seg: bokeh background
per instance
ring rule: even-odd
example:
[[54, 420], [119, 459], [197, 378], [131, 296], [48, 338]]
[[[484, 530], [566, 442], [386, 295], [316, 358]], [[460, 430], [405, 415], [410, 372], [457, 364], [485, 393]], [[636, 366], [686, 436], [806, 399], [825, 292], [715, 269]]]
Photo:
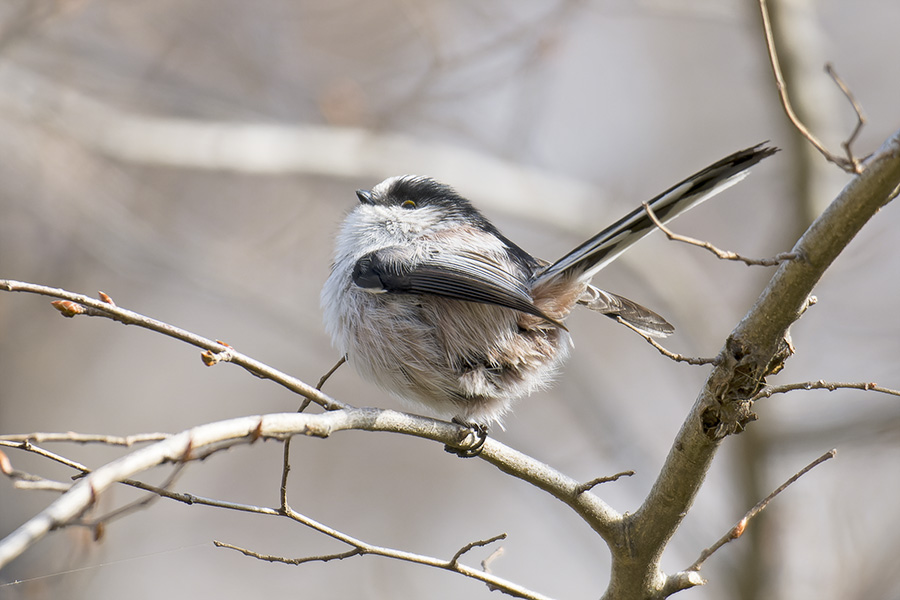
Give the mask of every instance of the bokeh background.
[[[641, 1], [208, 1], [10, 0], [0, 5], [0, 276], [111, 296], [119, 305], [216, 339], [313, 384], [338, 358], [320, 324], [319, 290], [328, 273], [333, 233], [356, 200], [353, 191], [399, 173], [430, 174], [459, 188], [526, 250], [552, 260], [651, 196], [724, 155], [767, 139], [784, 149], [738, 186], [677, 222], [674, 229], [754, 257], [783, 252], [849, 178], [806, 148], [782, 114], [767, 62], [757, 6], [752, 0]], [[724, 444], [704, 488], [664, 558], [667, 570], [683, 569], [757, 501], [810, 460], [834, 446], [840, 454], [779, 497], [742, 540], [726, 547], [703, 567], [708, 586], [684, 593], [694, 598], [899, 598], [900, 408], [896, 399], [852, 390], [778, 396], [756, 404], [760, 420]], [[507, 532], [494, 573], [558, 598], [598, 598], [608, 581], [609, 556], [602, 541], [559, 502], [477, 460], [458, 460], [422, 439], [353, 432], [294, 443], [290, 498], [295, 509], [369, 542], [447, 558], [467, 542]], [[292, 567], [257, 561], [211, 546], [215, 539], [294, 558], [344, 550], [343, 546], [286, 521], [162, 501], [111, 524], [99, 543], [77, 527], [53, 533], [0, 573], [0, 598], [495, 598], [479, 583], [433, 569], [370, 557]], [[99, 319], [62, 320], [42, 297], [4, 293], [0, 298], [0, 432], [65, 431], [118, 434], [173, 432], [229, 417], [297, 409], [299, 398], [228, 365], [205, 368], [196, 349], [152, 333]], [[626, 329], [594, 314], [574, 314], [569, 322], [577, 348], [555, 387], [521, 402], [497, 438], [582, 480], [634, 468], [636, 475], [598, 490], [619, 511], [635, 510], [647, 492], [709, 369], [671, 363]], [[870, 121], [853, 148], [869, 153], [900, 125], [900, 3], [877, 0], [852, 2], [773, 1], [786, 71], [799, 109], [813, 130], [836, 152], [855, 124], [853, 112], [821, 67], [831, 60], [862, 104]], [[792, 330], [797, 353], [773, 382], [813, 380], [870, 381], [900, 389], [898, 209], [895, 202], [880, 212], [834, 265], [816, 291], [819, 302]], [[679, 328], [667, 345], [688, 355], [714, 355], [772, 272], [727, 262], [654, 235], [602, 273], [597, 282], [662, 312]], [[270, 441], [220, 454], [186, 469], [173, 489], [238, 502], [277, 506], [281, 446]], [[0, 534], [7, 534], [54, 499], [53, 493], [20, 491], [0, 479]], [[404, 408], [345, 367], [327, 384], [327, 392], [352, 404]], [[96, 467], [122, 452], [103, 448], [52, 445], [52, 449]], [[72, 472], [9, 450], [14, 466], [63, 480]], [[140, 496], [123, 487], [104, 497], [95, 515]], [[470, 565], [489, 555], [494, 547], [467, 554]]]

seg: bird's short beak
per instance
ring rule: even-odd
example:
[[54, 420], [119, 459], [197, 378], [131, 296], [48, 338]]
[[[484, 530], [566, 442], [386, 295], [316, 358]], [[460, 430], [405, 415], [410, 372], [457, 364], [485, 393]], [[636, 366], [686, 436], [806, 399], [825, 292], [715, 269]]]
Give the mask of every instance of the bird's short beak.
[[369, 190], [357, 190], [356, 194], [358, 198], [361, 203], [365, 204], [374, 205], [374, 197], [373, 193]]

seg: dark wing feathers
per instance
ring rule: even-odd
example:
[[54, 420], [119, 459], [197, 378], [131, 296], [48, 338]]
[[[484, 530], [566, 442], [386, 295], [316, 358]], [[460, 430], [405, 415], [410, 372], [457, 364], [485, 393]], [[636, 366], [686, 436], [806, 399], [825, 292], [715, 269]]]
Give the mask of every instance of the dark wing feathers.
[[[436, 251], [425, 257], [410, 256], [410, 248], [388, 247], [368, 254], [358, 259], [352, 274], [354, 284], [373, 291], [425, 295], [429, 294], [460, 300], [502, 306], [537, 316], [560, 327], [565, 326], [550, 318], [534, 305], [529, 289], [534, 284], [561, 276], [587, 279], [637, 241], [656, 228], [641, 206], [549, 266], [539, 269], [536, 260], [489, 227], [529, 269], [536, 269], [535, 273], [512, 274], [494, 257], [467, 252], [440, 253]], [[760, 144], [726, 157], [670, 188], [649, 202], [657, 218], [666, 222], [740, 180], [751, 166], [778, 150]], [[617, 317], [650, 335], [664, 336], [674, 332], [674, 327], [656, 313], [628, 299], [588, 286], [579, 303], [613, 318]]]
[[406, 254], [402, 248], [390, 247], [365, 255], [357, 261], [352, 276], [353, 282], [362, 287], [391, 293], [430, 294], [461, 300], [503, 306], [537, 316], [557, 325], [562, 325], [550, 318], [533, 304], [529, 291], [524, 281], [517, 279], [489, 257], [464, 252], [447, 254], [435, 252], [423, 259], [413, 261], [401, 260]]

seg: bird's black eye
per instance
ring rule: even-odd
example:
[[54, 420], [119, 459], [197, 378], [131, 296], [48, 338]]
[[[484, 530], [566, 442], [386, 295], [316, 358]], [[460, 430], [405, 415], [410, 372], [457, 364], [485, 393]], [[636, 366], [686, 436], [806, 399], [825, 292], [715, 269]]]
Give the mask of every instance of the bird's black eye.
[[411, 200], [406, 200], [401, 203], [401, 207], [405, 209], [415, 209], [417, 206], [415, 201]]

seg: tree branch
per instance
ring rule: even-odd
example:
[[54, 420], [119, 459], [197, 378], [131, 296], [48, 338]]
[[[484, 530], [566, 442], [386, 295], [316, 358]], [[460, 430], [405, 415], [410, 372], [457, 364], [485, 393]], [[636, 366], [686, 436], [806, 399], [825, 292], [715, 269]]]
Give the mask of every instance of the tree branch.
[[170, 434], [158, 433], [147, 433], [128, 436], [117, 436], [102, 434], [84, 434], [73, 432], [58, 433], [54, 432], [36, 432], [25, 434], [0, 434], [0, 440], [11, 442], [28, 442], [32, 443], [55, 442], [69, 442], [85, 444], [94, 443], [113, 446], [124, 446], [129, 447], [136, 444], [159, 441], [166, 438]]
[[730, 335], [721, 354], [722, 359], [714, 368], [675, 440], [663, 468], [645, 501], [636, 512], [625, 517], [628, 543], [625, 547], [610, 546], [613, 553], [613, 572], [606, 598], [634, 597], [636, 588], [645, 597], [654, 596], [666, 587], [667, 576], [660, 570], [659, 562], [666, 544], [691, 506], [722, 439], [729, 434], [739, 432], [756, 417], [750, 410], [750, 400], [765, 384], [765, 377], [781, 368], [790, 351], [785, 339], [788, 329], [805, 307], [809, 296], [822, 274], [868, 220], [895, 195], [900, 184], [900, 132], [896, 132], [865, 164], [862, 174], [854, 178], [804, 234], [791, 251], [800, 258], [782, 263], [754, 305]]
[[[220, 541], [212, 542], [218, 547], [230, 548], [257, 559], [294, 565], [317, 561], [327, 561], [371, 554], [444, 569], [481, 581], [512, 596], [536, 600], [548, 600], [544, 596], [509, 581], [492, 575], [486, 570], [479, 571], [459, 562], [461, 556], [476, 547], [484, 546], [505, 538], [507, 534], [501, 534], [488, 539], [470, 542], [457, 551], [450, 560], [446, 560], [371, 544], [316, 521], [290, 508], [283, 497], [281, 507], [276, 509], [211, 499], [172, 491], [168, 489], [188, 459], [193, 460], [199, 458], [198, 453], [205, 455], [231, 446], [224, 437], [220, 436], [217, 444], [201, 444], [193, 436], [188, 443], [189, 451], [184, 454], [178, 468], [161, 485], [152, 485], [129, 478], [119, 480], [124, 484], [150, 492], [148, 496], [118, 508], [90, 522], [79, 522], [76, 515], [66, 523], [58, 523], [50, 528], [74, 525], [90, 527], [95, 533], [95, 538], [100, 538], [107, 522], [143, 507], [161, 497], [192, 505], [198, 505], [287, 518], [351, 546], [351, 550], [341, 553], [299, 558], [292, 558], [263, 554]], [[39, 489], [68, 492], [73, 484], [63, 484], [15, 471], [7, 464], [4, 473], [29, 487]], [[27, 442], [5, 442], [0, 439], [0, 443], [35, 453], [75, 469], [89, 477], [90, 468], [32, 445]], [[232, 429], [232, 443], [252, 442], [260, 437], [266, 437], [267, 428], [260, 422], [251, 433], [238, 423], [238, 429]], [[92, 504], [101, 492], [98, 485], [90, 484], [90, 499]], [[160, 463], [167, 459], [163, 454], [156, 453], [156, 460]], [[0, 556], [9, 539], [0, 541]], [[324, 415], [303, 415], [316, 421]], [[81, 512], [89, 508], [90, 504], [82, 507]]]
[[271, 380], [317, 403], [327, 410], [333, 410], [350, 406], [329, 397], [315, 388], [294, 377], [282, 372], [237, 351], [227, 344], [211, 340], [161, 321], [118, 307], [103, 293], [104, 301], [61, 289], [29, 283], [11, 280], [0, 279], [0, 291], [32, 293], [61, 299], [67, 302], [52, 303], [66, 318], [80, 315], [104, 317], [128, 325], [134, 325], [157, 332], [206, 350], [203, 357], [208, 367], [218, 362], [230, 362], [240, 366], [256, 376]]
[[646, 213], [656, 227], [664, 233], [669, 240], [684, 243], [705, 249], [712, 253], [721, 260], [740, 261], [749, 266], [775, 266], [786, 260], [792, 260], [798, 257], [791, 252], [781, 253], [771, 258], [760, 259], [745, 257], [732, 251], [721, 250], [709, 242], [675, 233], [659, 220], [649, 203], [644, 201], [642, 205]]
[[[801, 135], [814, 147], [821, 153], [824, 158], [850, 173], [861, 173], [861, 163], [851, 155], [849, 159], [838, 156], [828, 150], [799, 118], [793, 108], [776, 49], [773, 30], [766, 0], [758, 0], [769, 58], [782, 106], [788, 118]], [[852, 96], [845, 92], [860, 118], [859, 128], [864, 121]], [[849, 143], [844, 147], [849, 154]], [[844, 86], [838, 83], [839, 87], [844, 90]], [[854, 132], [853, 137], [858, 133]]]
[[759, 391], [751, 400], [755, 401], [764, 398], [768, 398], [776, 394], [800, 390], [823, 390], [834, 391], [838, 389], [854, 389], [866, 391], [873, 391], [895, 396], [900, 396], [900, 390], [883, 387], [871, 382], [833, 382], [822, 380], [779, 385], [777, 386], [768, 386]]
[[[187, 462], [236, 445], [253, 443], [257, 439], [284, 439], [300, 434], [323, 438], [342, 430], [390, 431], [429, 439], [447, 444], [457, 444], [461, 427], [450, 423], [394, 411], [368, 408], [364, 409], [345, 409], [318, 414], [288, 413], [246, 417], [202, 425], [137, 450], [89, 473], [55, 501], [0, 542], [0, 569], [49, 531], [70, 523], [96, 502], [98, 496], [116, 482], [127, 480], [137, 473], [167, 462]], [[577, 482], [546, 465], [509, 448], [493, 439], [487, 439], [481, 456], [505, 472], [532, 483], [556, 496], [587, 519], [593, 528], [606, 537], [614, 538], [621, 517], [591, 492], [579, 492]], [[196, 497], [166, 492], [159, 494], [191, 503], [199, 502]], [[268, 510], [277, 514], [286, 514], [297, 520], [298, 514], [287, 507], [283, 512]], [[154, 491], [153, 487], [144, 484], [134, 486]], [[228, 503], [219, 503], [230, 508], [246, 509]]]
[[643, 338], [661, 354], [676, 362], [684, 362], [691, 365], [698, 365], [715, 364], [720, 360], [716, 357], [707, 358], [705, 357], [687, 357], [669, 350], [657, 342], [653, 337], [617, 316], [616, 320], [618, 323], [627, 327]]

